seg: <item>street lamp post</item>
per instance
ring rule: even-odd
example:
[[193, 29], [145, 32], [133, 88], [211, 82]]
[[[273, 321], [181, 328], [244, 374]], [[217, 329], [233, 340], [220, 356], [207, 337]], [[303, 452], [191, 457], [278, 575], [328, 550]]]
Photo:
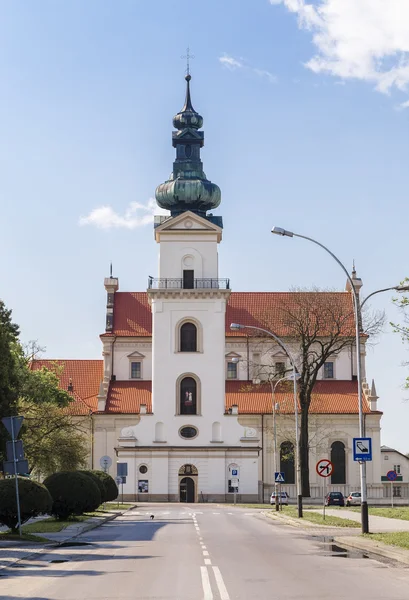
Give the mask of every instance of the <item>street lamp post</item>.
[[260, 331], [275, 339], [275, 340], [280, 346], [288, 357], [290, 361], [293, 371], [292, 377], [293, 381], [294, 408], [295, 416], [296, 453], [296, 483], [297, 497], [298, 517], [302, 518], [302, 503], [301, 480], [300, 446], [299, 439], [298, 407], [297, 390], [297, 383], [298, 375], [294, 359], [291, 352], [283, 341], [273, 333], [265, 329], [258, 327], [233, 323], [229, 326], [231, 330], [236, 331], [244, 329], [251, 329]]
[[[369, 297], [381, 292], [390, 290], [405, 291], [409, 286], [397, 286], [376, 291], [371, 294], [360, 304], [358, 300], [358, 296], [355, 290], [353, 281], [345, 266], [326, 246], [314, 239], [279, 227], [272, 227], [271, 233], [288, 237], [298, 237], [311, 242], [319, 246], [323, 249], [335, 260], [345, 273], [350, 284], [353, 298], [355, 321], [356, 353], [357, 365], [358, 398], [359, 414], [359, 429], [360, 437], [364, 437], [365, 433], [364, 427], [363, 410], [362, 374], [361, 369], [361, 353], [360, 348], [361, 310], [363, 305]], [[360, 466], [361, 508], [361, 517], [362, 533], [369, 533], [369, 527], [366, 474], [366, 462], [361, 460]]]

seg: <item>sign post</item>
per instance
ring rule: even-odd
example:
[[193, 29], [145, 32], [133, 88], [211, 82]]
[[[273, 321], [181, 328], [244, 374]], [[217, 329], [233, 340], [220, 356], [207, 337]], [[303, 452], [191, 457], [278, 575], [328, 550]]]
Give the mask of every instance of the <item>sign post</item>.
[[[17, 457], [16, 449], [17, 439], [16, 439], [21, 428], [24, 416], [12, 416], [10, 417], [4, 417], [2, 420], [3, 424], [11, 436], [12, 440], [11, 443], [12, 452], [10, 458], [13, 465], [12, 473], [15, 477], [16, 497], [16, 501], [19, 533], [20, 537], [22, 536], [20, 503], [18, 483], [18, 475], [19, 471], [18, 460], [22, 460], [24, 458], [22, 442], [18, 445], [18, 451], [19, 457]], [[23, 466], [28, 468], [27, 460], [22, 462], [26, 463]]]
[[285, 481], [285, 473], [283, 472], [275, 472], [275, 484], [279, 483], [278, 488], [278, 498], [277, 495], [277, 486], [275, 486], [275, 500], [276, 510], [282, 510], [281, 484], [286, 482]]
[[394, 487], [393, 485], [398, 476], [397, 472], [395, 470], [391, 470], [387, 472], [387, 477], [391, 484], [391, 505], [393, 509], [394, 507], [394, 500], [393, 495]]
[[332, 475], [334, 469], [333, 464], [329, 459], [322, 459], [316, 463], [316, 471], [323, 479], [323, 517], [325, 521], [325, 510], [326, 488], [326, 478]]

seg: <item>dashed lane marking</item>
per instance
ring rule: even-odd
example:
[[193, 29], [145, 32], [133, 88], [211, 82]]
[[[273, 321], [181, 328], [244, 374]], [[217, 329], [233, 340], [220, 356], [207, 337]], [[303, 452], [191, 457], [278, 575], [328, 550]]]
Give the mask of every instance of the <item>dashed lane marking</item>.
[[230, 600], [230, 598], [226, 588], [220, 571], [218, 567], [213, 566], [213, 570], [218, 588], [220, 596], [220, 600]]
[[210, 582], [208, 571], [206, 566], [201, 566], [201, 572], [203, 591], [204, 593], [203, 600], [213, 600], [213, 595], [211, 587]]

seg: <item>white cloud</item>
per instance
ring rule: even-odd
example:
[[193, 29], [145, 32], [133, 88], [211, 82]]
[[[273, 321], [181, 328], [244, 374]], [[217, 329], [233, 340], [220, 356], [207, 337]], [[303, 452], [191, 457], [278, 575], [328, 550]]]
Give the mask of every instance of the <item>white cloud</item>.
[[397, 108], [398, 110], [402, 110], [407, 109], [409, 108], [409, 100], [407, 101], [406, 101], [400, 104]]
[[273, 74], [266, 70], [261, 69], [247, 65], [243, 59], [237, 59], [231, 56], [225, 54], [219, 58], [219, 62], [225, 67], [233, 71], [238, 69], [242, 69], [250, 71], [257, 75], [257, 76], [266, 78], [270, 83], [277, 83], [277, 78]]
[[150, 198], [146, 205], [136, 202], [132, 202], [125, 211], [124, 215], [120, 215], [109, 206], [101, 206], [92, 210], [87, 217], [80, 217], [79, 224], [82, 226], [87, 225], [91, 225], [101, 229], [121, 228], [134, 229], [152, 223], [154, 219], [154, 215], [168, 215], [170, 212], [162, 210], [158, 207], [154, 199]]
[[235, 70], [239, 68], [243, 68], [244, 66], [240, 61], [232, 57], [225, 54], [221, 57], [219, 57], [219, 60], [222, 64], [224, 66], [231, 70]]
[[305, 65], [315, 73], [327, 73], [343, 79], [352, 78], [373, 83], [378, 91], [389, 93], [392, 89], [407, 90], [409, 86], [409, 0], [316, 0], [313, 4], [304, 0], [269, 0], [272, 5], [283, 4], [289, 11], [297, 14], [299, 27], [311, 31], [312, 39], [317, 51]]

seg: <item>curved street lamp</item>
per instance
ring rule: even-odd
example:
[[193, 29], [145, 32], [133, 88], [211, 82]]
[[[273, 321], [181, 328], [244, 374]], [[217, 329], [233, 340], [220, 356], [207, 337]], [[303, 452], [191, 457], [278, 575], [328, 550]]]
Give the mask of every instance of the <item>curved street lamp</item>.
[[292, 353], [281, 339], [273, 333], [265, 329], [259, 327], [233, 323], [229, 326], [232, 331], [236, 331], [244, 329], [251, 329], [260, 331], [275, 339], [275, 340], [280, 346], [288, 357], [290, 361], [293, 371], [292, 377], [293, 381], [294, 408], [295, 414], [296, 454], [296, 489], [297, 497], [298, 517], [302, 518], [302, 503], [301, 480], [300, 446], [299, 435], [298, 412], [297, 387], [297, 380], [299, 376]]
[[[405, 286], [401, 285], [383, 289], [373, 292], [361, 303], [359, 303], [358, 295], [355, 291], [353, 280], [343, 263], [323, 244], [312, 238], [283, 229], [283, 228], [274, 226], [270, 232], [274, 234], [289, 237], [298, 237], [311, 242], [319, 246], [327, 252], [338, 264], [345, 273], [350, 284], [353, 298], [355, 319], [356, 352], [359, 412], [359, 431], [360, 437], [364, 437], [365, 433], [364, 427], [363, 410], [362, 376], [361, 367], [360, 336], [361, 318], [362, 314], [361, 310], [368, 298], [378, 293], [391, 290], [395, 290], [401, 292], [409, 290], [409, 286]], [[361, 505], [361, 517], [362, 533], [369, 533], [369, 524], [367, 494], [366, 465], [365, 461], [360, 461], [360, 478], [361, 496], [362, 500]]]

